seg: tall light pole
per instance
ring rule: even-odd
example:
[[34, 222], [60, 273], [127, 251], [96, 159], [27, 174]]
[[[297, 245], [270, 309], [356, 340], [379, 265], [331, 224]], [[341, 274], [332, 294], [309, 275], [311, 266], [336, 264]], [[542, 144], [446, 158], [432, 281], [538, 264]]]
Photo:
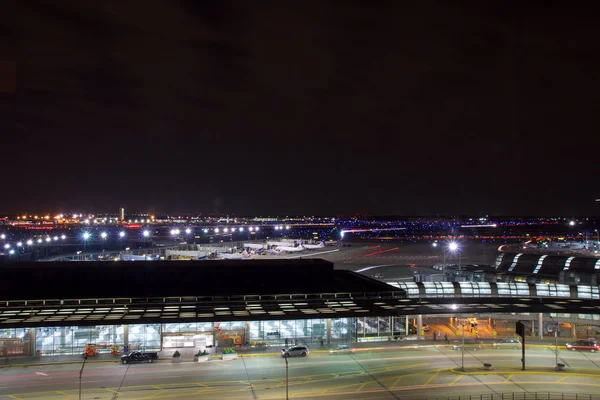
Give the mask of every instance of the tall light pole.
[[464, 322], [465, 321], [461, 322], [462, 330], [462, 337], [461, 356], [461, 370], [464, 371], [464, 353], [465, 343]]
[[85, 262], [86, 258], [86, 250], [87, 242], [90, 237], [91, 236], [89, 232], [84, 232], [83, 234], [84, 246], [83, 259]]
[[289, 392], [288, 388], [289, 384], [288, 376], [288, 359], [287, 355], [283, 358], [285, 359], [286, 369], [286, 400], [289, 400]]
[[448, 246], [448, 250], [453, 253], [457, 253], [458, 251], [459, 256], [458, 271], [460, 275], [461, 267], [461, 254], [459, 246], [457, 242], [453, 241], [451, 242], [450, 242]]

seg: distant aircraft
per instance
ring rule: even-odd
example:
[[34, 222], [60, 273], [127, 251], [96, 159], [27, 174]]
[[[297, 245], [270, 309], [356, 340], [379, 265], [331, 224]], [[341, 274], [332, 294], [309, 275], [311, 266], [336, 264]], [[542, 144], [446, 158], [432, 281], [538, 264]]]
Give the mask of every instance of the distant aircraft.
[[242, 253], [219, 253], [218, 256], [219, 256], [223, 259], [242, 259], [247, 258], [249, 257], [249, 253], [245, 251]]
[[276, 247], [276, 250], [280, 252], [285, 252], [289, 253], [303, 251], [304, 249], [303, 245], [302, 244], [296, 247], [286, 246], [280, 246]]
[[294, 243], [287, 241], [278, 242], [272, 241], [270, 241], [266, 244], [270, 247], [284, 247], [289, 246], [294, 244]]
[[325, 243], [326, 242], [322, 241], [320, 243], [315, 245], [313, 244], [304, 244], [303, 247], [309, 250], [323, 248], [325, 247]]
[[244, 248], [247, 249], [256, 250], [254, 251], [259, 252], [265, 248], [265, 245], [263, 244], [248, 243], [244, 243]]

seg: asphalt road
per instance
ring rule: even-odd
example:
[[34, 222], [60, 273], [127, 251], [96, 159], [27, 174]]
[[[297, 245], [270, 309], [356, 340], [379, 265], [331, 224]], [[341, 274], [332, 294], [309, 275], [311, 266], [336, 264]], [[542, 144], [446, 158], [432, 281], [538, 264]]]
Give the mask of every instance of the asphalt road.
[[[390, 348], [383, 350], [363, 350], [350, 354], [331, 355], [326, 352], [313, 351], [307, 358], [289, 358], [289, 398], [300, 399], [318, 398], [331, 399], [421, 399], [445, 398], [449, 396], [523, 392], [597, 393], [600, 389], [600, 354], [559, 351], [559, 362], [567, 365], [567, 372], [554, 372], [555, 356], [552, 347], [540, 345], [527, 349], [527, 371], [521, 371], [520, 350], [501, 350], [487, 349], [465, 353], [464, 361], [466, 372], [461, 372], [461, 352], [445, 346], [407, 347]], [[285, 360], [276, 355], [250, 357], [229, 361], [212, 360], [206, 363], [186, 362], [175, 364], [167, 360], [150, 364], [123, 365], [115, 363], [87, 363], [82, 374], [82, 399], [280, 399], [285, 398]], [[82, 364], [56, 365], [0, 368], [0, 399], [77, 399], [79, 394], [79, 372]], [[494, 371], [484, 371], [483, 363], [493, 364]]]

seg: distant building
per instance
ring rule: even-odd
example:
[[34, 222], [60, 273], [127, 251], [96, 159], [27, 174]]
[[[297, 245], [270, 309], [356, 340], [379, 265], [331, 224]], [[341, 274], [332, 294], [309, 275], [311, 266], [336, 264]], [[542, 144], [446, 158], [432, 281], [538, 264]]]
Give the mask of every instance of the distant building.
[[120, 221], [124, 221], [125, 219], [125, 210], [123, 205], [120, 205], [119, 212], [119, 219]]

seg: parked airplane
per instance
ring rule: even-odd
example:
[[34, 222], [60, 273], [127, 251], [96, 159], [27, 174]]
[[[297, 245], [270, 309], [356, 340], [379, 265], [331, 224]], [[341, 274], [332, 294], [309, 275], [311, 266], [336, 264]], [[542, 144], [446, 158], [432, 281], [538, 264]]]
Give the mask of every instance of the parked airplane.
[[325, 247], [325, 242], [323, 241], [319, 242], [321, 243], [314, 245], [316, 244], [304, 244], [303, 247], [309, 250], [323, 248]]
[[223, 259], [242, 259], [247, 258], [249, 257], [249, 253], [245, 251], [242, 253], [220, 253], [217, 255]]
[[276, 247], [276, 250], [280, 252], [285, 252], [289, 253], [303, 251], [304, 249], [303, 245], [302, 244], [296, 247], [288, 246], [280, 246]]
[[247, 248], [254, 250], [262, 250], [265, 246], [264, 244], [248, 243], [244, 243], [243, 246], [244, 248], [249, 249]]

